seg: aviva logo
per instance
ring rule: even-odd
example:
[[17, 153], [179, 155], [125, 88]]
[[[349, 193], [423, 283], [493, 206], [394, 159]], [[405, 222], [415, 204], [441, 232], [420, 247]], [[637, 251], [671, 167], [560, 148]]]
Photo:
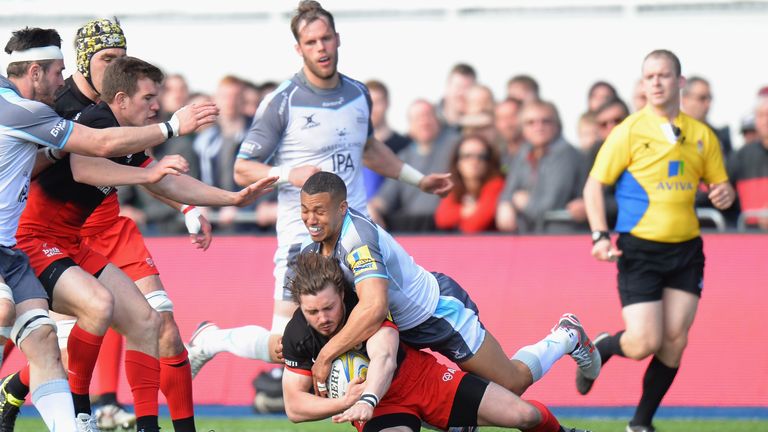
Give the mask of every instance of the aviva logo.
[[681, 176], [684, 174], [684, 162], [680, 160], [670, 160], [668, 168], [668, 177], [672, 177]]

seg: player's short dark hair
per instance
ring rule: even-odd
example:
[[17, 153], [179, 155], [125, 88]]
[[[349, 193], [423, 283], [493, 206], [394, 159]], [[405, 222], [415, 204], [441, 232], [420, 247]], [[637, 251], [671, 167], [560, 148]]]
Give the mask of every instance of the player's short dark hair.
[[524, 74], [520, 74], [514, 76], [508, 80], [507, 85], [508, 86], [514, 83], [518, 83], [523, 85], [530, 89], [537, 97], [539, 96], [540, 88], [538, 83], [532, 76]]
[[622, 109], [624, 113], [624, 117], [628, 116], [630, 112], [628, 107], [626, 103], [621, 99], [617, 97], [610, 99], [599, 106], [594, 112], [595, 116], [599, 115], [606, 110], [614, 106], [618, 106]]
[[660, 57], [668, 59], [672, 64], [677, 77], [680, 77], [682, 72], [681, 63], [678, 57], [672, 52], [668, 50], [664, 49], [657, 49], [647, 54], [643, 61], [643, 65], [650, 58], [656, 58]]
[[451, 68], [449, 75], [453, 75], [456, 74], [468, 77], [474, 80], [478, 77], [475, 69], [470, 65], [466, 63], [458, 63]]
[[134, 57], [126, 56], [113, 60], [105, 70], [102, 85], [101, 99], [108, 103], [112, 102], [119, 91], [125, 93], [129, 96], [133, 96], [138, 89], [138, 81], [144, 78], [148, 78], [156, 83], [161, 84], [164, 78], [163, 72], [155, 66], [143, 60]]
[[317, 253], [304, 253], [298, 255], [296, 258], [289, 266], [293, 274], [289, 279], [288, 286], [290, 292], [293, 300], [296, 304], [300, 304], [301, 295], [316, 295], [330, 284], [337, 293], [341, 293], [351, 288], [350, 283], [346, 278], [337, 260], [333, 257], [327, 257]]
[[[8, 55], [15, 51], [23, 51], [33, 48], [37, 48], [49, 46], [56, 46], [61, 48], [61, 37], [55, 29], [26, 28], [19, 30], [13, 32], [11, 37], [5, 47], [5, 51]], [[33, 61], [15, 62], [8, 65], [6, 72], [8, 77], [20, 77], [26, 74], [30, 66], [35, 63], [39, 64], [45, 73], [55, 60], [40, 60], [38, 61]]]
[[347, 198], [347, 189], [343, 180], [338, 176], [336, 174], [324, 171], [320, 171], [309, 177], [302, 187], [301, 191], [309, 195], [314, 195], [320, 193], [329, 193], [334, 201], [341, 202]]
[[385, 100], [389, 102], [389, 91], [386, 85], [382, 81], [376, 80], [368, 80], [365, 84], [369, 92], [377, 91], [383, 94]]
[[304, 21], [309, 24], [319, 19], [325, 18], [333, 31], [335, 32], [335, 24], [333, 16], [331, 13], [323, 8], [320, 3], [314, 0], [301, 0], [291, 20], [291, 30], [296, 41], [299, 42], [299, 26]]

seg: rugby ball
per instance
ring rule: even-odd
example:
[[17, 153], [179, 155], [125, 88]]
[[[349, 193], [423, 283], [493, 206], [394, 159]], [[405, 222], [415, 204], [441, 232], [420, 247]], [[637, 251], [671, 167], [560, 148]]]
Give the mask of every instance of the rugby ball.
[[367, 356], [358, 351], [350, 351], [339, 356], [333, 361], [327, 383], [328, 395], [331, 398], [342, 398], [346, 393], [349, 383], [358, 376], [365, 378], [367, 374], [369, 360]]

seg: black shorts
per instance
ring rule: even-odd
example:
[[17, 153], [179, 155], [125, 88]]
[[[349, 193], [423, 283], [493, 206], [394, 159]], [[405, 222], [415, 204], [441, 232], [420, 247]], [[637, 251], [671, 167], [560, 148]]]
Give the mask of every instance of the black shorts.
[[618, 285], [622, 307], [637, 303], [662, 300], [663, 288], [672, 288], [689, 292], [700, 297], [703, 285], [703, 277], [705, 261], [702, 238], [698, 237], [681, 243], [663, 243], [641, 239], [628, 234], [621, 234], [617, 241], [617, 246], [623, 253], [618, 262]]

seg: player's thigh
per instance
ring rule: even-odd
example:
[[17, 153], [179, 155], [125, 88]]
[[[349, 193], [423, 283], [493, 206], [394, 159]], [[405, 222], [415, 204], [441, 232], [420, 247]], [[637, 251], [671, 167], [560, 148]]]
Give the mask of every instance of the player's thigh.
[[534, 423], [538, 415], [536, 409], [532, 406], [524, 401], [518, 396], [495, 383], [491, 382], [487, 387], [480, 403], [477, 414], [477, 425], [483, 425], [512, 428]]
[[644, 346], [647, 350], [654, 351], [660, 347], [663, 337], [664, 322], [663, 315], [663, 302], [660, 300], [632, 304], [622, 308], [622, 315], [625, 325], [625, 338], [631, 345], [640, 347], [640, 345]]
[[115, 299], [115, 307], [113, 317], [114, 326], [125, 329], [127, 325], [138, 325], [142, 326], [147, 325], [150, 321], [157, 320], [152, 309], [145, 298], [130, 278], [118, 268], [110, 263], [102, 272], [99, 278], [103, 285], [108, 287]]
[[52, 290], [52, 296], [51, 308], [59, 313], [76, 316], [80, 319], [84, 316], [111, 315], [114, 302], [113, 294], [91, 274], [79, 266], [73, 265], [62, 271]]
[[459, 367], [464, 371], [471, 373], [490, 381], [495, 382], [507, 389], [518, 394], [522, 394], [532, 383], [533, 379], [529, 369], [519, 362], [515, 362], [509, 359], [500, 344], [490, 332], [486, 332], [486, 335], [479, 349], [469, 360], [458, 363]]

